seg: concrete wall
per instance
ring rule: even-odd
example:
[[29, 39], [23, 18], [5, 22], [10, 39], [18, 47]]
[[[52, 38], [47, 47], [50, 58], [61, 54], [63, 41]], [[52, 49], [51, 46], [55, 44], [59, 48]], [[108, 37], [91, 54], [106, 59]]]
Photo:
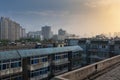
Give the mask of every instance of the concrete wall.
[[101, 61], [94, 64], [89, 65], [85, 67], [72, 71], [59, 76], [57, 76], [52, 80], [81, 80], [87, 78], [89, 76], [94, 74], [107, 68], [111, 66], [120, 62], [120, 55], [114, 57]]
[[22, 67], [17, 67], [19, 68], [13, 68], [5, 70], [1, 70], [0, 73], [0, 77], [6, 75], [14, 74], [22, 72]]

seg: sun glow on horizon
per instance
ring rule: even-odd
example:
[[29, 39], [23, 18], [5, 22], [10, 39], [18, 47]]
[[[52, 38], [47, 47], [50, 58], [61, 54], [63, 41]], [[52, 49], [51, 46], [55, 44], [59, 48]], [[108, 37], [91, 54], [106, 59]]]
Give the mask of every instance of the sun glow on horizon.
[[104, 32], [120, 32], [120, 0], [103, 0], [96, 2], [96, 6], [94, 8], [96, 9], [94, 14], [91, 16], [95, 16], [93, 17], [99, 22], [97, 22], [99, 25], [104, 27]]

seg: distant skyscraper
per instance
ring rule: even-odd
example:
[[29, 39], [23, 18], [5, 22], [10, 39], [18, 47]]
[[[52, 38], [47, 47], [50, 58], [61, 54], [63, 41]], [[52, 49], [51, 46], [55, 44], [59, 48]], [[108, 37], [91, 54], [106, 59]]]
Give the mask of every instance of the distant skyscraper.
[[49, 26], [44, 26], [43, 28], [42, 26], [42, 31], [43, 39], [47, 39], [45, 40], [51, 39], [53, 34], [51, 30], [51, 27]]
[[62, 29], [59, 29], [58, 31], [58, 35], [66, 35], [66, 31]]
[[21, 28], [20, 24], [17, 23], [9, 19], [10, 18], [1, 17], [0, 20], [0, 40], [9, 40], [14, 41], [19, 39], [23, 37], [22, 33], [23, 35], [25, 32], [26, 31], [22, 31], [22, 26]]
[[59, 29], [58, 32], [58, 40], [62, 40], [66, 39], [67, 35], [65, 34], [67, 34], [65, 30], [61, 29]]
[[25, 38], [26, 37], [26, 33], [25, 28], [22, 28], [22, 38]]
[[8, 39], [8, 28], [9, 24], [8, 26], [9, 22], [9, 20], [10, 19], [6, 18], [1, 17], [0, 24], [0, 39]]

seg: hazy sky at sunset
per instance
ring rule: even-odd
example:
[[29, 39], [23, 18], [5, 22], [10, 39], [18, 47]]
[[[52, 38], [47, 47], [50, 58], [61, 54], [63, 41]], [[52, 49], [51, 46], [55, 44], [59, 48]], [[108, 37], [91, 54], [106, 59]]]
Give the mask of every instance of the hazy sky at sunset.
[[48, 25], [52, 26], [52, 30], [56, 33], [59, 28], [62, 28], [66, 30], [70, 33], [74, 33], [79, 35], [87, 33], [87, 34], [96, 33], [103, 33], [116, 32], [120, 32], [120, 0], [0, 0], [0, 16], [5, 16], [9, 17], [13, 20], [17, 21], [18, 22], [24, 27], [25, 27], [27, 31], [38, 30], [42, 29], [41, 28], [41, 26]]

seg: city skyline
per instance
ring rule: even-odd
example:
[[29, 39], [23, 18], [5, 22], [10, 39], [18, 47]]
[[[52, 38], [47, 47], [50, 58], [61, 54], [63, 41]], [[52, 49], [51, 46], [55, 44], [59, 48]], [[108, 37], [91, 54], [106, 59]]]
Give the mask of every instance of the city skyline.
[[57, 34], [57, 30], [61, 28], [68, 31], [68, 33], [71, 33], [79, 35], [89, 34], [93, 33], [94, 34], [103, 33], [107, 33], [111, 32], [111, 33], [115, 32], [119, 32], [120, 20], [120, 15], [119, 17], [120, 10], [119, 12], [120, 5], [119, 7], [120, 1], [118, 0], [102, 0], [98, 1], [94, 0], [59, 0], [53, 0], [49, 1], [43, 0], [45, 1], [37, 0], [24, 0], [19, 1], [14, 0], [10, 1], [5, 0], [1, 0], [0, 3], [1, 7], [0, 8], [0, 16], [4, 16], [9, 17], [15, 21], [16, 21], [21, 24], [25, 29], [26, 27], [27, 32], [29, 31], [33, 31], [40, 30], [42, 26], [46, 25], [51, 26], [55, 34], [56, 32]]
[[11, 20], [11, 19], [3, 17], [1, 17], [0, 20], [0, 40], [9, 40], [13, 41], [18, 40], [21, 38], [25, 38], [26, 34], [24, 27], [23, 29], [22, 26], [18, 23], [16, 22]]

